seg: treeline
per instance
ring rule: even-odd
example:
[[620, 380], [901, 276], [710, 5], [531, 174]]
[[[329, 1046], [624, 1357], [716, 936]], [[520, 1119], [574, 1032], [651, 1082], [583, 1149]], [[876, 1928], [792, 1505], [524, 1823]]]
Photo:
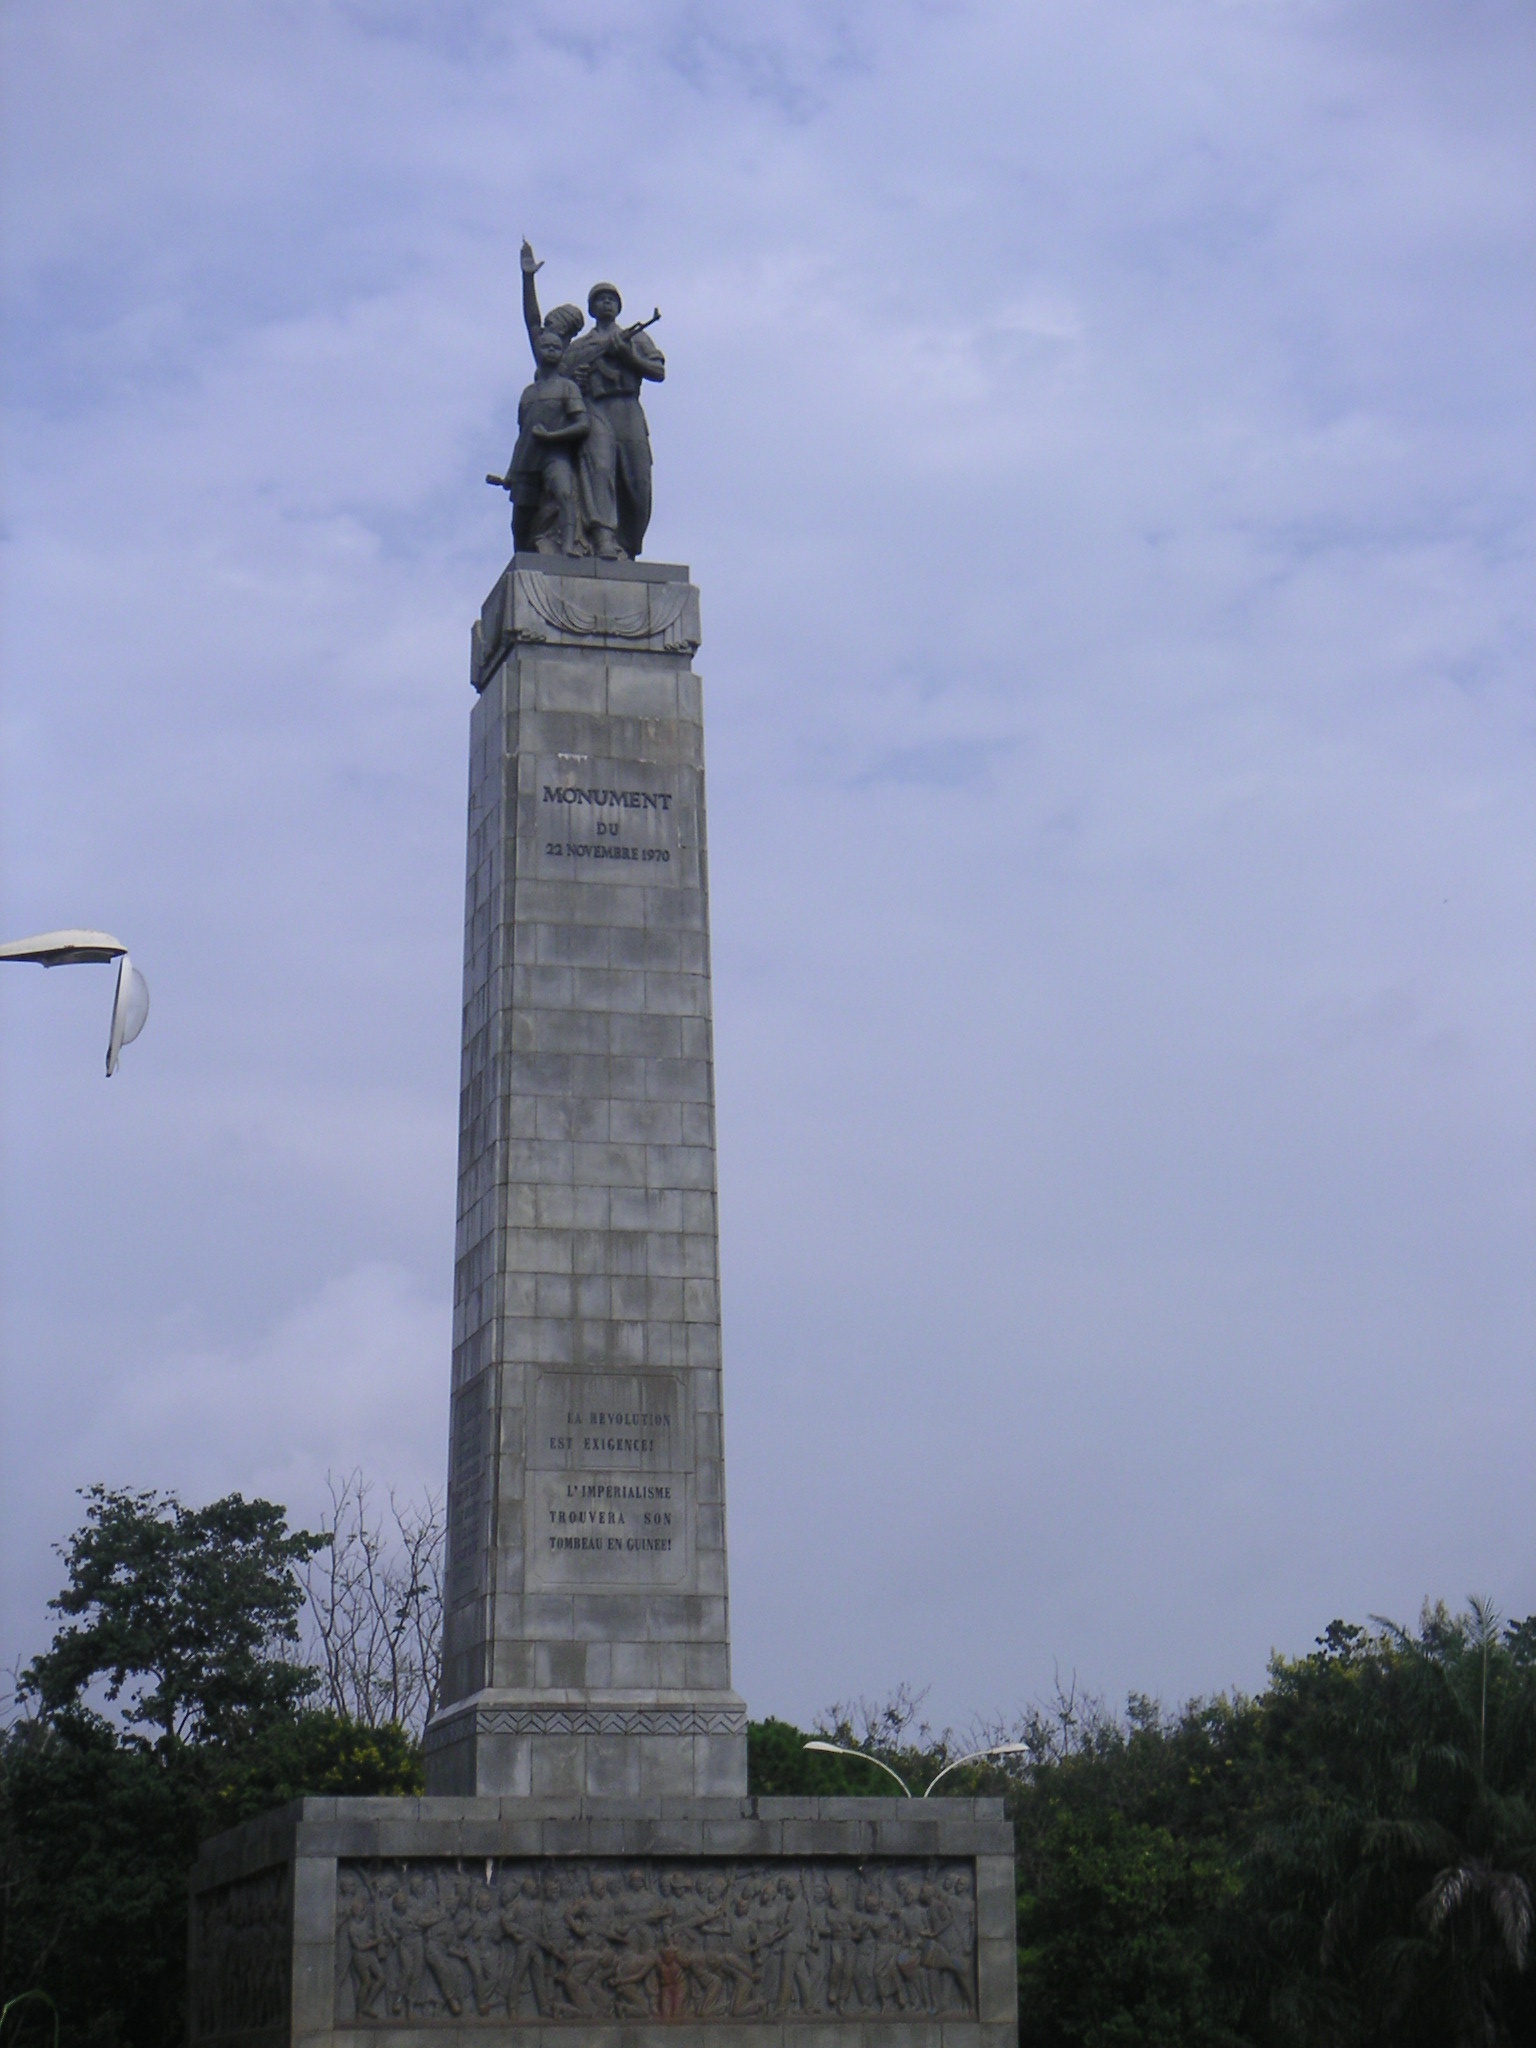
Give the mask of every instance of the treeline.
[[[1536, 1971], [1530, 1966], [1536, 1843], [1536, 1619], [1508, 1626], [1476, 1601], [1465, 1614], [1427, 1608], [1416, 1630], [1332, 1623], [1309, 1656], [1276, 1660], [1259, 1696], [1195, 1702], [1176, 1715], [1136, 1697], [1122, 1716], [1071, 1696], [963, 1743], [924, 1727], [904, 1694], [874, 1713], [831, 1711], [818, 1737], [878, 1757], [918, 1793], [962, 1751], [1007, 1739], [1022, 1749], [951, 1773], [942, 1790], [1002, 1796], [1017, 1836], [1021, 2044], [1035, 2048], [1527, 2048], [1536, 2041]], [[435, 1674], [432, 1517], [397, 1513], [389, 1542], [350, 1481], [322, 1533], [291, 1533], [281, 1508], [236, 1497], [192, 1510], [169, 1495], [90, 1492], [85, 1523], [67, 1547], [54, 1645], [21, 1673], [14, 1714], [0, 1736], [0, 2005], [11, 2004], [0, 2048], [50, 2040], [56, 2010], [64, 2048], [157, 2048], [184, 2035], [186, 1880], [200, 1838], [300, 1794], [411, 1793], [422, 1789], [418, 1732]], [[769, 1719], [748, 1732], [753, 1793], [889, 1795], [896, 1787], [864, 1758], [805, 1751], [806, 1731]]]
[[[1275, 1659], [1259, 1696], [1195, 1701], [1176, 1714], [1134, 1695], [1122, 1716], [1068, 1696], [981, 1740], [1021, 1742], [1023, 1755], [953, 1773], [944, 1789], [1001, 1794], [1014, 1827], [1017, 1854], [1020, 2032], [1022, 2048], [1531, 2048], [1536, 2042], [1536, 1972], [1531, 1963], [1536, 1884], [1536, 1617], [1508, 1625], [1478, 1600], [1464, 1614], [1427, 1606], [1416, 1629], [1331, 1623], [1308, 1656]], [[801, 1731], [770, 1722], [752, 1730], [756, 1789], [813, 1792], [893, 1789], [865, 1764], [803, 1752]], [[871, 1749], [919, 1790], [954, 1753], [954, 1741], [911, 1729], [910, 1703], [901, 1700], [856, 1728], [847, 1717], [833, 1739]]]

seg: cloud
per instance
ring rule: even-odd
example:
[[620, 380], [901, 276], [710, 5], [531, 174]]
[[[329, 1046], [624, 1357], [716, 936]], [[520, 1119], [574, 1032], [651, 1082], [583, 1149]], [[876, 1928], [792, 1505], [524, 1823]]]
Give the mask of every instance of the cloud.
[[797, 1711], [909, 1677], [953, 1715], [1012, 1704], [1071, 1664], [1108, 1689], [1254, 1683], [1274, 1642], [1298, 1649], [1336, 1612], [1411, 1611], [1424, 1591], [1536, 1604], [1514, 1535], [1529, 1448], [1531, 1150], [1528, 1137], [1531, 446], [1527, 327], [1530, 16], [1516, 5], [1233, 4], [604, 6], [346, 5], [29, 5], [7, 15], [7, 887], [14, 930], [85, 921], [124, 931], [151, 980], [156, 1010], [109, 1089], [98, 1080], [105, 998], [88, 973], [0, 983], [10, 1133], [5, 1497], [25, 1555], [0, 1622], [18, 1648], [35, 1644], [70, 1495], [119, 1450], [142, 1483], [311, 1489], [329, 1462], [414, 1484], [441, 1457], [452, 1249], [468, 624], [505, 557], [504, 511], [478, 480], [506, 457], [525, 364], [514, 256], [529, 232], [561, 297], [612, 271], [634, 303], [661, 304], [670, 375], [648, 404], [659, 468], [654, 553], [691, 562], [704, 594], [737, 1676], [755, 1707]]
[[95, 1480], [126, 1489], [169, 1488], [195, 1502], [237, 1491], [284, 1502], [296, 1527], [323, 1510], [326, 1475], [361, 1467], [412, 1494], [442, 1491], [446, 1453], [446, 1412], [440, 1389], [449, 1355], [449, 1329], [440, 1292], [426, 1293], [401, 1269], [376, 1263], [340, 1273], [311, 1296], [246, 1332], [199, 1333], [169, 1317], [152, 1331], [124, 1319], [101, 1323], [57, 1303], [38, 1334], [54, 1368], [48, 1375], [13, 1383], [7, 1404], [8, 1432], [30, 1446], [29, 1468], [11, 1505], [6, 1547], [14, 1570], [47, 1585], [57, 1569], [48, 1558], [49, 1538], [61, 1539], [80, 1517], [70, 1491]]

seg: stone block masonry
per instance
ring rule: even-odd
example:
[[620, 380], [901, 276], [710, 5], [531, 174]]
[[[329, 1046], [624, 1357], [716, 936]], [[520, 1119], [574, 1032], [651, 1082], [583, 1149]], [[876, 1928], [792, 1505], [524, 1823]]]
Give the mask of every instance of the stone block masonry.
[[997, 1800], [779, 1799], [579, 1803], [430, 1799], [307, 1799], [205, 1845], [193, 1883], [191, 2048], [247, 2048], [252, 2039], [299, 2048], [440, 2048], [498, 2040], [613, 2048], [937, 2048], [1015, 2048], [1012, 1836]]
[[475, 626], [444, 1688], [426, 1736], [428, 1797], [306, 1799], [203, 1845], [191, 1885], [189, 2019], [191, 2048], [556, 2048], [1014, 2048], [1016, 2000], [1011, 1834], [997, 1801], [746, 1798], [746, 1707], [730, 1688], [704, 768], [697, 595], [681, 567], [514, 557]]
[[427, 1737], [429, 1791], [477, 1795], [581, 1796], [739, 1795], [745, 1791], [745, 1708], [730, 1689], [702, 689], [690, 663], [699, 638], [698, 597], [683, 567], [517, 557], [491, 593], [474, 634], [459, 1185], [443, 1699]]

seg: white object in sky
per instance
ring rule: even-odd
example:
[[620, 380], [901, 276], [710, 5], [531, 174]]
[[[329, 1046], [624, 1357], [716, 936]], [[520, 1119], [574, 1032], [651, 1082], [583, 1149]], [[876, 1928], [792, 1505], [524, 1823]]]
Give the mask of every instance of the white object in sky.
[[119, 965], [106, 1060], [106, 1076], [114, 1074], [122, 1047], [134, 1040], [142, 1030], [149, 1011], [149, 991], [144, 977], [132, 963], [125, 946], [108, 933], [82, 929], [69, 929], [47, 933], [0, 945], [0, 960], [28, 961], [50, 967], [67, 964], [103, 963], [118, 958]]

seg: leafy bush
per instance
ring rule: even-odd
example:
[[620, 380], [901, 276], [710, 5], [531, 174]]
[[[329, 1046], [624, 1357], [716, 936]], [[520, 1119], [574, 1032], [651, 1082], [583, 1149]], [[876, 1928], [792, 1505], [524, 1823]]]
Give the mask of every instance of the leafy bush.
[[[93, 1489], [87, 1495], [87, 1520], [63, 1552], [68, 1582], [53, 1607], [69, 1619], [21, 1678], [20, 1699], [34, 1710], [0, 1734], [0, 2004], [34, 1989], [48, 1993], [57, 2009], [63, 2043], [99, 2048], [153, 2048], [183, 2037], [188, 1876], [202, 1838], [302, 1794], [415, 1793], [422, 1788], [419, 1748], [400, 1727], [364, 1727], [335, 1712], [307, 1709], [319, 1675], [291, 1657], [303, 1595], [298, 1573], [323, 1539], [288, 1532], [282, 1508], [233, 1496], [196, 1511], [169, 1495]], [[51, 2037], [52, 2016], [43, 2004], [15, 2008], [4, 2048], [13, 2048], [12, 2033]]]

